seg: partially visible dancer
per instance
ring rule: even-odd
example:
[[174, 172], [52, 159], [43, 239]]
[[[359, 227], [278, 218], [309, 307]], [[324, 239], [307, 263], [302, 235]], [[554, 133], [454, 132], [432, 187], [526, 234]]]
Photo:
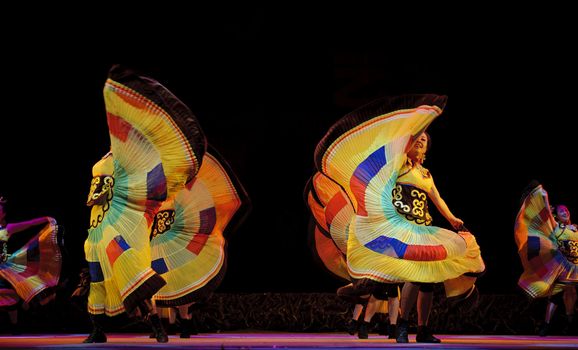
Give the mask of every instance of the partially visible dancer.
[[[424, 157], [431, 141], [425, 130], [434, 119], [442, 113], [447, 97], [430, 94], [422, 94], [386, 97], [372, 102], [348, 114], [333, 125], [317, 146], [315, 153], [315, 163], [318, 171], [340, 188], [354, 212], [343, 237], [346, 243], [346, 261], [348, 273], [353, 282], [353, 291], [350, 295], [359, 296], [370, 294], [377, 290], [388, 291], [386, 295], [393, 295], [392, 286], [406, 282], [416, 282], [423, 286], [444, 281], [448, 297], [467, 294], [474, 288], [476, 275], [482, 273], [485, 268], [475, 237], [463, 229], [463, 221], [453, 215], [440, 195], [429, 172], [423, 165]], [[432, 298], [419, 298], [418, 312], [424, 317], [419, 317], [416, 342], [441, 342], [432, 334], [427, 322]], [[428, 198], [458, 232], [431, 225], [431, 217], [428, 212]], [[413, 285], [407, 283], [401, 298], [401, 311], [408, 310], [412, 307], [417, 297], [413, 298]], [[408, 319], [400, 318], [397, 323], [396, 342], [408, 343]], [[431, 291], [423, 289], [423, 293], [431, 297]]]
[[[90, 289], [88, 297], [88, 309], [93, 327], [91, 334], [85, 339], [84, 343], [102, 343], [108, 341], [102, 326], [105, 316], [114, 316], [125, 312], [132, 313], [137, 309], [144, 318], [149, 320], [157, 341], [163, 343], [169, 340], [151, 299], [167, 284], [158, 271], [162, 262], [151, 264], [151, 238], [159, 219], [155, 217], [164, 204], [174, 200], [179, 192], [191, 185], [200, 168], [206, 149], [206, 139], [195, 117], [188, 107], [157, 81], [120, 66], [113, 66], [103, 89], [110, 141], [110, 152], [93, 166], [93, 177], [87, 202], [92, 208], [88, 237], [85, 243], [85, 252], [90, 274]], [[192, 241], [191, 248], [197, 248]]]
[[[44, 305], [53, 299], [56, 287], [59, 281], [62, 265], [62, 257], [59, 233], [59, 229], [55, 219], [48, 217], [40, 217], [21, 222], [8, 222], [6, 217], [8, 204], [7, 200], [0, 196], [0, 310], [7, 312], [9, 317], [9, 326], [8, 333], [17, 334], [21, 332], [18, 325], [18, 307], [20, 303], [27, 305]], [[33, 229], [39, 232], [23, 246], [11, 255], [8, 250], [8, 241], [13, 235], [29, 229]]]
[[190, 311], [194, 309], [193, 304], [205, 302], [220, 284], [226, 272], [227, 260], [226, 240], [241, 223], [247, 214], [250, 207], [249, 198], [243, 187], [227, 163], [215, 149], [210, 148], [205, 154], [199, 171], [183, 190], [179, 191], [174, 199], [164, 202], [157, 211], [151, 231], [152, 267], [168, 283], [156, 293], [153, 298], [157, 307], [176, 308], [180, 319], [180, 338], [187, 338], [199, 332]]
[[[372, 320], [376, 313], [383, 313], [388, 315], [388, 320], [387, 324], [378, 324], [378, 333], [382, 335], [387, 335], [389, 339], [395, 339], [400, 305], [399, 298], [399, 290], [397, 284], [379, 284], [367, 279], [363, 279], [347, 285], [338, 289], [337, 295], [355, 305], [351, 321], [348, 326], [348, 333], [353, 334], [357, 333], [359, 339], [367, 339]], [[362, 296], [358, 296], [360, 290], [370, 293]]]
[[[317, 260], [333, 275], [339, 280], [351, 282], [337, 290], [337, 295], [351, 304], [353, 308], [351, 318], [346, 326], [347, 332], [351, 335], [357, 334], [360, 339], [368, 339], [371, 321], [375, 313], [384, 309], [388, 309], [388, 327], [386, 333], [380, 328], [380, 333], [387, 334], [391, 338], [395, 338], [396, 323], [399, 312], [399, 296], [397, 287], [392, 285], [391, 289], [386, 285], [373, 284], [362, 287], [354, 288], [354, 284], [369, 282], [367, 281], [352, 281], [347, 268], [346, 258], [347, 242], [347, 233], [354, 216], [353, 208], [346, 195], [338, 185], [318, 171], [311, 177], [305, 189], [305, 200], [311, 211], [313, 221], [310, 227], [309, 244]], [[365, 295], [352, 295], [363, 288]]]
[[564, 303], [566, 310], [566, 317], [569, 327], [576, 327], [574, 318], [576, 298], [576, 286], [578, 282], [578, 231], [576, 225], [571, 223], [570, 210], [564, 205], [550, 206], [548, 194], [541, 184], [534, 182], [529, 185], [529, 189], [523, 199], [522, 205], [516, 219], [515, 236], [518, 251], [524, 270], [517, 284], [532, 298], [548, 297], [548, 302], [544, 321], [539, 330], [539, 336], [547, 336], [551, 331], [551, 322], [556, 308]]

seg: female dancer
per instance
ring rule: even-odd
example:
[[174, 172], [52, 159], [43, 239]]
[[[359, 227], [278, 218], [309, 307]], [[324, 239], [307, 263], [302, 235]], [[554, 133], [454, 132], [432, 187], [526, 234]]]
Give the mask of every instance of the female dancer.
[[[6, 218], [7, 212], [6, 207], [8, 202], [0, 196], [0, 309], [8, 312], [10, 323], [10, 332], [14, 334], [19, 333], [18, 326], [18, 314], [17, 307], [20, 300], [26, 304], [37, 304], [44, 305], [54, 298], [54, 287], [58, 285], [62, 264], [62, 258], [58, 227], [55, 220], [49, 217], [41, 217], [21, 222], [8, 223]], [[38, 233], [29, 242], [12, 254], [8, 254], [7, 244], [10, 236], [31, 228], [39, 228]]]
[[545, 317], [545, 321], [539, 331], [540, 336], [546, 336], [549, 331], [552, 316], [558, 305], [565, 303], [569, 324], [573, 321], [575, 298], [575, 287], [578, 282], [578, 231], [576, 226], [571, 223], [569, 210], [565, 205], [550, 207], [548, 195], [541, 184], [532, 184], [531, 189], [524, 198], [521, 208], [516, 218], [515, 235], [518, 251], [524, 270], [517, 284], [532, 298], [548, 297], [548, 304]]
[[[349, 114], [333, 125], [317, 147], [315, 154], [317, 169], [341, 188], [351, 203], [355, 215], [348, 226], [346, 256], [349, 275], [356, 280], [368, 280], [372, 283], [354, 283], [353, 287], [406, 282], [422, 283], [424, 296], [420, 300], [417, 342], [440, 342], [431, 333], [427, 325], [427, 316], [431, 302], [431, 292], [430, 283], [445, 282], [447, 296], [464, 294], [472, 290], [476, 275], [485, 269], [475, 237], [462, 229], [458, 233], [438, 227], [432, 226], [427, 204], [428, 197], [454, 228], [459, 229], [464, 223], [452, 214], [439, 194], [430, 172], [421, 165], [430, 140], [423, 131], [442, 112], [446, 100], [445, 96], [429, 95], [405, 95], [377, 100]], [[406, 284], [406, 291], [402, 297], [402, 313], [406, 314], [415, 299], [415, 287]], [[398, 342], [408, 342], [406, 318], [398, 321]], [[368, 290], [358, 288], [356, 295], [367, 294]]]

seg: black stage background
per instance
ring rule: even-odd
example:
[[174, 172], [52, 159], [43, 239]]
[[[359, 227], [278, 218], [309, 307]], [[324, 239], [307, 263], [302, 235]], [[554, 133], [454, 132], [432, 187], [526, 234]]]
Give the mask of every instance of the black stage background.
[[[3, 147], [0, 193], [9, 200], [9, 221], [16, 221], [44, 215], [54, 216], [66, 229], [67, 258], [64, 275], [74, 281], [83, 263], [83, 247], [89, 215], [85, 202], [91, 178], [91, 166], [108, 151], [109, 143], [101, 89], [112, 63], [122, 62], [156, 78], [186, 103], [197, 116], [209, 140], [230, 163], [252, 198], [253, 209], [243, 226], [229, 240], [229, 268], [219, 291], [224, 293], [295, 292], [333, 292], [341, 285], [316, 264], [307, 245], [308, 212], [301, 195], [308, 177], [313, 173], [313, 150], [333, 122], [368, 101], [389, 94], [416, 93], [448, 94], [449, 98], [445, 112], [429, 128], [434, 142], [425, 165], [431, 170], [442, 197], [478, 238], [488, 271], [478, 282], [482, 294], [521, 293], [515, 285], [521, 269], [513, 236], [513, 227], [522, 191], [532, 178], [542, 182], [555, 203], [564, 202], [578, 215], [576, 180], [576, 132], [574, 128], [577, 67], [559, 41], [567, 28], [515, 27], [488, 33], [468, 31], [479, 24], [497, 24], [489, 18], [466, 27], [454, 27], [450, 32], [428, 26], [408, 34], [404, 27], [382, 26], [388, 16], [370, 11], [341, 12], [326, 23], [315, 13], [292, 10], [286, 17], [262, 8], [223, 15], [206, 27], [192, 22], [190, 31], [180, 30], [178, 41], [167, 32], [167, 41], [161, 41], [157, 32], [145, 46], [139, 40], [150, 33], [137, 30], [131, 35], [107, 32], [113, 27], [103, 27], [108, 49], [92, 48], [92, 36], [80, 44], [68, 39], [73, 28], [39, 31], [36, 39], [18, 42], [4, 63], [2, 129]], [[438, 214], [435, 223], [446, 228], [447, 224]], [[119, 46], [131, 56], [113, 54]]]

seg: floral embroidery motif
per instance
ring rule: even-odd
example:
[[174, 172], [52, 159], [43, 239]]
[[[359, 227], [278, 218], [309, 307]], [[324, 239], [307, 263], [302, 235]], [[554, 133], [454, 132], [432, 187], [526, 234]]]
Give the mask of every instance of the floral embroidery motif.
[[8, 251], [7, 248], [7, 242], [3, 240], [0, 240], [0, 264], [6, 262], [9, 257]]
[[428, 211], [427, 196], [424, 191], [415, 187], [407, 185], [397, 184], [392, 191], [392, 203], [399, 213], [409, 220], [421, 225], [431, 225], [432, 219]]
[[175, 210], [163, 210], [158, 212], [155, 216], [154, 221], [151, 232], [150, 239], [152, 239], [156, 236], [164, 233], [170, 229], [175, 220]]
[[[95, 228], [103, 221], [105, 214], [110, 208], [110, 203], [113, 197], [114, 178], [111, 176], [97, 176], [92, 179], [90, 190], [87, 202], [87, 205], [93, 206], [93, 218], [90, 224], [90, 228]], [[94, 214], [95, 209], [98, 213]]]
[[574, 264], [578, 264], [578, 241], [572, 240], [562, 240], [558, 241], [558, 248], [561, 253], [565, 256], [568, 261]]

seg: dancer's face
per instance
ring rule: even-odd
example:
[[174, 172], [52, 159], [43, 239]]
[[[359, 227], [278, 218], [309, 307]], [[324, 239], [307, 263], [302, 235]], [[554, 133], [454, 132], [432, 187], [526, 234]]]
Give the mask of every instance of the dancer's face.
[[408, 154], [408, 155], [412, 160], [422, 162], [428, 147], [428, 137], [426, 133], [421, 133], [423, 134], [419, 135], [414, 143], [412, 148]]
[[414, 149], [419, 150], [423, 150], [423, 152], [424, 154], [427, 150], [428, 141], [428, 137], [426, 133], [422, 133], [417, 139], [414, 144]]
[[558, 217], [559, 221], [565, 224], [570, 224], [570, 213], [568, 209], [565, 205], [558, 205], [556, 208], [556, 213]]

